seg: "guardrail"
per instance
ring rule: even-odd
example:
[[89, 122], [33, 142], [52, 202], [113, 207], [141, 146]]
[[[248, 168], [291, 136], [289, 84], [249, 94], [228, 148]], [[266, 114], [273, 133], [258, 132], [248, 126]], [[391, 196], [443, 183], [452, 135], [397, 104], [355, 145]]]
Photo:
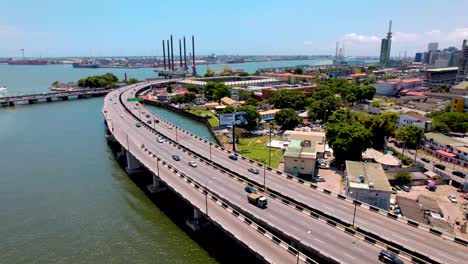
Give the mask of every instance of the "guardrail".
[[[401, 246], [387, 238], [376, 235], [359, 228], [352, 233], [350, 230], [351, 225], [337, 218], [303, 204], [285, 195], [268, 189], [265, 193], [274, 199], [278, 199], [282, 202], [288, 205], [294, 206], [296, 209], [306, 213], [315, 218], [325, 219], [327, 223], [341, 229], [347, 233], [358, 237], [367, 242], [374, 241], [374, 244], [384, 247], [417, 263], [423, 263], [427, 262], [432, 263], [441, 263], [440, 261], [434, 260], [410, 248]], [[175, 146], [188, 152], [203, 161], [208, 162], [208, 159], [179, 144], [170, 138], [159, 132], [144, 122], [140, 122], [144, 124], [144, 127], [153, 133], [158, 134], [171, 142]], [[221, 172], [228, 173], [232, 177], [237, 177], [240, 181], [250, 183], [258, 187], [259, 190], [262, 190], [261, 185], [247, 178], [220, 165], [210, 161], [209, 163], [215, 168], [214, 163], [217, 166], [222, 168]], [[353, 201], [334, 194], [330, 190], [322, 189], [323, 192], [341, 199], [350, 201], [354, 203]], [[386, 212], [370, 205], [369, 210], [381, 213]], [[121, 99], [121, 102], [127, 111], [132, 115], [135, 120], [139, 121], [139, 119], [124, 105]], [[207, 142], [207, 141], [182, 129], [179, 129], [191, 135], [200, 140]], [[299, 178], [286, 174], [284, 175], [291, 179], [297, 179]], [[316, 185], [308, 183], [311, 188], [318, 189]], [[171, 123], [161, 118], [158, 119], [171, 125]], [[279, 174], [284, 174], [284, 173], [274, 170]], [[229, 153], [231, 151], [220, 148]], [[359, 206], [366, 206], [361, 203]], [[264, 166], [258, 163], [256, 165]], [[393, 219], [396, 219], [392, 216], [389, 216]], [[303, 180], [302, 184], [306, 184]], [[254, 161], [249, 159], [249, 161], [254, 162]], [[360, 236], [355, 234], [362, 234]], [[388, 211], [386, 215], [388, 216]]]

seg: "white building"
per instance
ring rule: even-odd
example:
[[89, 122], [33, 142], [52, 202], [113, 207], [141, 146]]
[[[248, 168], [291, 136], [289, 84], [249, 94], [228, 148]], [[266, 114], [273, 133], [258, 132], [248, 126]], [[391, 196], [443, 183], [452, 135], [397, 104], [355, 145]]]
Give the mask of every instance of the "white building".
[[430, 131], [431, 129], [432, 123], [432, 119], [421, 115], [415, 114], [404, 114], [400, 116], [398, 120], [398, 127], [400, 127], [408, 125], [414, 125], [419, 127], [425, 130], [426, 131]]
[[392, 191], [386, 175], [381, 165], [377, 163], [349, 161], [346, 161], [346, 184], [348, 196], [352, 198], [368, 204], [385, 210], [389, 209], [390, 202]]

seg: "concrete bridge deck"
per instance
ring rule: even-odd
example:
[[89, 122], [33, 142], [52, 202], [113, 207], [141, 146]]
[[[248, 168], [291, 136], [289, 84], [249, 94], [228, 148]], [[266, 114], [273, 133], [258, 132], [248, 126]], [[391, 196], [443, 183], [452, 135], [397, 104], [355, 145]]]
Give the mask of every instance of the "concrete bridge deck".
[[[324, 254], [335, 257], [341, 261], [353, 263], [375, 262], [379, 248], [364, 242], [355, 248], [356, 238], [347, 234], [320, 221], [315, 221], [298, 210], [270, 198], [270, 208], [263, 210], [253, 208], [246, 203], [245, 194], [242, 189], [244, 185], [237, 180], [231, 181], [229, 176], [218, 176], [210, 180], [207, 175], [220, 175], [216, 167], [203, 167], [201, 175], [197, 172], [200, 167], [196, 169], [187, 166], [187, 161], [195, 158], [187, 153], [183, 148], [169, 144], [158, 145], [153, 132], [148, 128], [136, 128], [135, 124], [137, 115], [140, 109], [135, 109], [135, 104], [126, 102], [127, 97], [133, 97], [138, 90], [145, 85], [140, 85], [120, 90], [108, 95], [103, 110], [108, 110], [107, 120], [110, 130], [123, 129], [129, 138], [140, 138], [148, 150], [161, 156], [166, 155], [166, 159], [171, 159], [170, 153], [178, 153], [183, 162], [177, 164], [177, 169], [202, 181], [216, 181], [216, 183], [209, 182], [209, 190], [225, 194], [227, 199], [263, 224], [294, 238], [306, 247], [317, 249]], [[380, 213], [372, 211], [365, 207], [358, 207], [357, 224], [367, 230], [383, 236], [387, 240], [407, 246], [429, 255], [441, 262], [457, 263], [466, 257], [466, 247], [454, 243], [453, 238], [434, 235], [424, 230], [410, 226], [402, 221], [396, 221]], [[267, 169], [266, 174], [268, 188], [283, 193], [287, 196], [342, 219], [348, 220], [352, 218], [353, 205], [347, 199], [339, 199], [325, 192], [318, 190], [280, 174], [273, 170]], [[228, 152], [215, 147], [184, 132], [168, 128], [169, 124], [162, 122], [154, 126], [158, 131], [171, 139], [205, 157], [211, 156], [216, 165], [239, 173], [261, 186], [260, 176], [248, 174], [247, 168], [258, 165], [246, 159], [240, 159], [236, 163], [227, 159]], [[435, 254], [427, 251], [428, 247], [435, 250]], [[122, 96], [122, 101], [116, 103], [116, 98]], [[133, 111], [132, 116], [125, 110]]]

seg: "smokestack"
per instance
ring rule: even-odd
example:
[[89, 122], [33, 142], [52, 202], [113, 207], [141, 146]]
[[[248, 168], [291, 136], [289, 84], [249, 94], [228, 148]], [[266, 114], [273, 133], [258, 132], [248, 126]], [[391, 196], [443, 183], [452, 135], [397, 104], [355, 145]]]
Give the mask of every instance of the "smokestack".
[[169, 40], [166, 40], [167, 48], [167, 56], [168, 70], [172, 69], [171, 68], [170, 57], [170, 55]]
[[128, 80], [127, 77], [127, 73], [125, 71], [124, 76], [125, 82], [129, 81]]
[[174, 70], [174, 61], [173, 46], [173, 38], [171, 33], [170, 37], [171, 53], [171, 66], [172, 68], [170, 69]]
[[187, 68], [187, 64], [186, 49], [186, 44], [185, 35], [183, 38], [184, 54], [184, 68], [185, 70], [189, 69]]
[[335, 58], [338, 59], [339, 44], [338, 40], [336, 43], [336, 45]]
[[165, 49], [165, 45], [164, 40], [162, 40], [163, 54], [163, 58], [164, 70], [166, 70], [166, 64]]
[[196, 71], [195, 56], [195, 48], [194, 39], [194, 35], [192, 35], [192, 52], [193, 66], [192, 64], [193, 73], [194, 77], [196, 75]]
[[180, 64], [180, 68], [181, 70], [183, 66], [182, 61], [182, 50], [181, 39], [179, 39], [179, 50]]

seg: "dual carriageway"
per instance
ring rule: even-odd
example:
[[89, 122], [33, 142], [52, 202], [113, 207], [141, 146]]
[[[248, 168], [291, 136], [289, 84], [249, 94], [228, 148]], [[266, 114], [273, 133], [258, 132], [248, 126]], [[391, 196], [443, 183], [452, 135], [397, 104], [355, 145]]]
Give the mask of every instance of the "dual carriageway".
[[[310, 262], [323, 260], [316, 256], [326, 256], [328, 261], [347, 263], [375, 263], [381, 249], [390, 246], [408, 260], [447, 263], [463, 263], [468, 257], [467, 246], [454, 242], [455, 237], [428, 228], [421, 225], [392, 217], [385, 213], [368, 206], [362, 205], [356, 207], [356, 221], [357, 231], [349, 228], [355, 208], [353, 202], [344, 197], [320, 190], [315, 186], [243, 158], [233, 161], [228, 158], [229, 152], [176, 127], [164, 120], [147, 126], [146, 114], [151, 111], [140, 109], [141, 105], [126, 100], [136, 96], [149, 85], [162, 84], [169, 81], [156, 81], [126, 87], [112, 92], [107, 95], [104, 102], [103, 111], [109, 130], [115, 138], [130, 155], [130, 159], [135, 159], [158, 177], [155, 181], [161, 180], [190, 203], [208, 218], [268, 262], [285, 263], [295, 261], [297, 250], [301, 251], [299, 260]], [[268, 209], [261, 209], [248, 204], [244, 190], [246, 183], [251, 183], [261, 190], [264, 183], [264, 175], [266, 180], [266, 194], [269, 199]], [[255, 166], [261, 171], [257, 176], [247, 171]], [[188, 165], [188, 161], [197, 161], [199, 167], [193, 168]], [[181, 161], [173, 161], [172, 154], [181, 157]], [[164, 138], [162, 143], [156, 141], [157, 137]], [[145, 124], [141, 127], [135, 127], [137, 122]], [[151, 120], [158, 117], [151, 113]], [[140, 121], [141, 111], [145, 112]]]

